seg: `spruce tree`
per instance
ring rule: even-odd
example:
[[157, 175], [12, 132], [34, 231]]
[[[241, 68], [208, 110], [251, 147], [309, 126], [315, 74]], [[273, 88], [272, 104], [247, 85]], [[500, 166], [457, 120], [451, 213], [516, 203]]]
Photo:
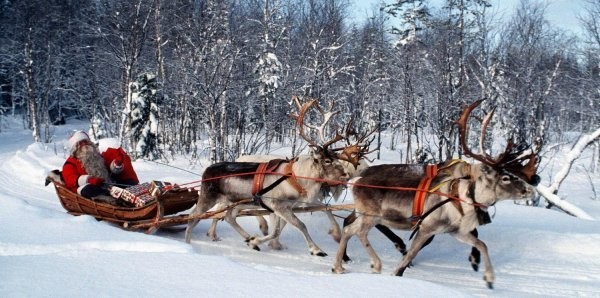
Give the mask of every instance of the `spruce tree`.
[[155, 75], [145, 73], [138, 76], [137, 81], [131, 84], [132, 99], [131, 122], [131, 136], [135, 147], [134, 149], [136, 157], [146, 158], [153, 160], [158, 158], [158, 124], [159, 114], [158, 105], [161, 97], [157, 94], [157, 83]]

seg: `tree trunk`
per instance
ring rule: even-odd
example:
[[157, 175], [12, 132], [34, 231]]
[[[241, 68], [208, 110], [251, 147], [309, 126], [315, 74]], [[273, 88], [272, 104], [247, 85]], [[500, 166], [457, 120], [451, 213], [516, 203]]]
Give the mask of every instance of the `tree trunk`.
[[29, 128], [32, 129], [32, 134], [34, 142], [40, 142], [40, 121], [38, 113], [38, 106], [37, 99], [34, 82], [32, 48], [33, 47], [31, 37], [32, 32], [32, 28], [28, 28], [27, 41], [25, 44], [25, 62], [25, 82], [27, 93], [28, 110], [29, 114], [28, 123]]

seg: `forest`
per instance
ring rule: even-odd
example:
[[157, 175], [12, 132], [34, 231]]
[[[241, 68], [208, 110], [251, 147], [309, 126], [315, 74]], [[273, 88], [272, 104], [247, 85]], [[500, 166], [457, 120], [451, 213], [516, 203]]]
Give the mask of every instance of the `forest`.
[[[212, 162], [231, 160], [242, 154], [267, 153], [280, 144], [290, 145], [297, 154], [306, 146], [297, 141], [298, 130], [290, 115], [293, 109], [292, 97], [313, 98], [340, 111], [333, 124], [341, 128], [351, 121], [356, 131], [376, 131], [372, 148], [384, 147], [402, 153], [402, 162], [439, 161], [460, 154], [454, 121], [464, 105], [484, 98], [483, 108], [497, 107], [492, 136], [511, 136], [519, 141], [541, 140], [547, 144], [558, 144], [571, 133], [585, 134], [598, 129], [600, 114], [600, 0], [587, 0], [580, 18], [581, 30], [578, 34], [560, 29], [546, 19], [547, 2], [523, 0], [509, 16], [499, 16], [488, 0], [445, 0], [441, 7], [430, 6], [427, 1], [411, 0], [387, 1], [362, 21], [352, 15], [353, 3], [348, 0], [27, 0], [5, 0], [0, 3], [0, 119], [9, 115], [22, 117], [24, 127], [32, 130], [33, 141], [49, 143], [67, 137], [54, 135], [53, 126], [74, 118], [88, 120], [93, 138], [117, 137], [136, 158], [167, 160], [180, 153], [192, 159], [206, 158]], [[595, 163], [598, 167], [600, 148], [596, 140]], [[382, 145], [382, 132], [390, 135]]]

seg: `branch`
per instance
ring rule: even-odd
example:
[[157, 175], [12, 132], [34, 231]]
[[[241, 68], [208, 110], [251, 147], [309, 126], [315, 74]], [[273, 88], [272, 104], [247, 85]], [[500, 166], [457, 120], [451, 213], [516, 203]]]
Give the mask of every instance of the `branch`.
[[600, 138], [600, 127], [597, 130], [590, 134], [581, 136], [575, 145], [567, 155], [565, 164], [557, 174], [549, 188], [549, 189], [553, 195], [557, 193], [561, 183], [562, 183], [569, 173], [573, 163], [577, 159], [578, 159], [582, 152], [588, 145], [592, 143], [596, 140]]
[[581, 136], [575, 145], [567, 155], [567, 160], [565, 164], [557, 174], [553, 180], [552, 184], [548, 187], [540, 186], [536, 187], [537, 192], [551, 203], [566, 213], [583, 219], [594, 220], [594, 218], [578, 207], [562, 199], [557, 195], [560, 185], [565, 179], [569, 173], [572, 166], [575, 160], [578, 159], [584, 149], [591, 143], [600, 138], [600, 128], [590, 134]]
[[588, 220], [596, 220], [594, 218], [584, 211], [578, 207], [562, 199], [551, 191], [551, 189], [540, 185], [536, 189], [540, 195], [557, 207], [568, 214], [576, 217]]

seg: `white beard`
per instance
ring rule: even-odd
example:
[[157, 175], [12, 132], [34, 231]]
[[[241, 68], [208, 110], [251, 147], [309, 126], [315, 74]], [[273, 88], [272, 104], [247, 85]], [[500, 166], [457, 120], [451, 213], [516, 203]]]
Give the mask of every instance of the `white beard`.
[[110, 176], [107, 168], [105, 167], [103, 158], [96, 147], [93, 145], [85, 145], [80, 147], [75, 156], [77, 158], [81, 161], [83, 167], [89, 176], [94, 176], [99, 177], [109, 181]]

